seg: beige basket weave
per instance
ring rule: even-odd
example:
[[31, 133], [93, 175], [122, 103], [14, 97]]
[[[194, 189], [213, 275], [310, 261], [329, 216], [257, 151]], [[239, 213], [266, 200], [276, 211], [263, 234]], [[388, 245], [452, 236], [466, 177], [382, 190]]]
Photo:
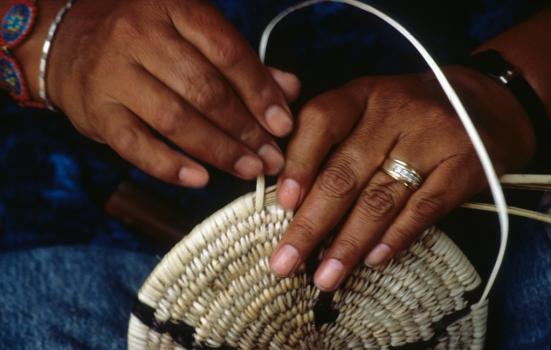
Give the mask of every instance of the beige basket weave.
[[480, 277], [465, 256], [445, 234], [434, 228], [427, 230], [419, 241], [406, 252], [382, 268], [374, 269], [364, 266], [356, 268], [352, 275], [337, 292], [331, 294], [319, 293], [305, 267], [292, 278], [281, 279], [271, 275], [268, 259], [292, 219], [292, 213], [286, 212], [275, 204], [275, 188], [269, 188], [259, 204], [256, 194], [245, 195], [216, 213], [199, 225], [166, 255], [147, 280], [139, 292], [137, 303], [129, 324], [128, 343], [129, 350], [217, 348], [258, 349], [483, 349], [488, 305], [472, 303], [481, 283]]

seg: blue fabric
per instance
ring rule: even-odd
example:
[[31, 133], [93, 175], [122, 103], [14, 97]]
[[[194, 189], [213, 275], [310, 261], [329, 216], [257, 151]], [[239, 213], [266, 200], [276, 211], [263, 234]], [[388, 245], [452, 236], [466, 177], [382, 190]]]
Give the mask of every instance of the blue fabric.
[[124, 349], [126, 344], [127, 323], [137, 290], [147, 275], [158, 261], [150, 255], [126, 251], [108, 247], [86, 246], [72, 246], [29, 249], [29, 250], [0, 254], [0, 290], [2, 294], [2, 306], [0, 314], [0, 349]]
[[[543, 225], [534, 221], [514, 220], [513, 232], [509, 244], [509, 250], [506, 257], [503, 268], [494, 292], [491, 297], [492, 302], [490, 310], [491, 314], [490, 320], [494, 322], [492, 326], [498, 332], [496, 338], [499, 349], [508, 350], [526, 349], [535, 350], [547, 350], [551, 348], [551, 238], [548, 234], [551, 230], [551, 225]], [[543, 211], [551, 212], [551, 194], [546, 197], [547, 204]]]
[[[103, 203], [121, 180], [127, 179], [157, 193], [197, 221], [246, 190], [236, 180], [215, 171], [212, 183], [206, 190], [185, 190], [159, 183], [118, 159], [109, 149], [86, 140], [75, 131], [67, 119], [44, 112], [23, 110], [6, 101], [0, 109], [0, 272], [0, 349], [123, 349], [132, 296], [155, 263], [154, 255], [162, 253], [130, 229], [103, 215]], [[378, 21], [341, 5], [325, 4], [302, 12], [284, 22], [275, 32], [269, 51], [269, 64], [298, 73], [304, 84], [304, 93], [295, 108], [312, 96], [361, 75], [409, 72], [424, 69], [424, 65], [405, 41]], [[491, 307], [497, 349], [548, 349], [550, 340], [550, 250], [541, 226], [525, 227], [519, 224]], [[539, 9], [549, 1], [493, 0], [465, 0], [456, 6], [437, 0], [375, 0], [370, 2], [393, 15], [419, 36], [441, 63], [455, 62], [483, 41], [514, 25]], [[256, 48], [264, 25], [285, 6], [296, 2], [290, 0], [217, 0], [217, 4]]]

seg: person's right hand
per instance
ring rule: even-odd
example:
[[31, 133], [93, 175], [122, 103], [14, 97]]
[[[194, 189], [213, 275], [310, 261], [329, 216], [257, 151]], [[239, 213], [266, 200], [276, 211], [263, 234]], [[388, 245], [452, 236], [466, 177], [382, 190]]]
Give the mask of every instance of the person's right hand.
[[[198, 0], [118, 0], [78, 0], [61, 24], [53, 48], [49, 65], [48, 90], [51, 101], [68, 116], [79, 131], [96, 141], [108, 144], [124, 158], [151, 175], [167, 182], [192, 187], [199, 187], [208, 183], [208, 172], [196, 161], [202, 161], [244, 179], [251, 179], [263, 173], [275, 174], [283, 168], [284, 158], [271, 136], [285, 136], [291, 131], [293, 124], [286, 99], [298, 94], [299, 82], [293, 75], [265, 68], [253, 50], [225, 18], [211, 4]], [[177, 146], [171, 148], [162, 138]]]

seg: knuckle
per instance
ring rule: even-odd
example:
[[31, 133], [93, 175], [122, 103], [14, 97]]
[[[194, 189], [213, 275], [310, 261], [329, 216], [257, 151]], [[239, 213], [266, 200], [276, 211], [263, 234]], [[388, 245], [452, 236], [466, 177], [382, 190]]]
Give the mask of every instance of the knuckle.
[[161, 162], [156, 164], [151, 171], [151, 175], [152, 175], [157, 178], [162, 179], [163, 179], [170, 182], [174, 180], [177, 174], [177, 170], [176, 170], [174, 165], [167, 161], [163, 162]]
[[108, 19], [109, 26], [111, 34], [116, 35], [112, 37], [129, 37], [127, 36], [136, 37], [141, 34], [141, 26], [139, 22], [133, 16], [117, 11]]
[[98, 130], [87, 123], [83, 123], [73, 122], [73, 125], [76, 130], [81, 134], [86, 136], [91, 139], [101, 143], [105, 143], [104, 139], [100, 132]]
[[184, 115], [182, 108], [178, 104], [174, 104], [172, 107], [168, 106], [158, 110], [156, 118], [156, 129], [162, 134], [166, 136], [170, 136], [176, 134], [180, 128], [180, 124]]
[[327, 197], [339, 199], [344, 198], [351, 194], [356, 189], [358, 182], [357, 176], [350, 165], [350, 161], [346, 159], [340, 159], [342, 160], [335, 161], [328, 165], [326, 169], [320, 174], [319, 184], [320, 188]]
[[318, 99], [307, 104], [303, 109], [299, 117], [299, 121], [313, 128], [320, 130], [324, 130], [324, 127], [330, 124], [330, 116], [327, 109], [322, 100]]
[[397, 226], [392, 228], [389, 232], [385, 243], [389, 245], [394, 251], [399, 251], [406, 247], [412, 239], [414, 237], [413, 233], [406, 229]]
[[216, 77], [206, 77], [202, 83], [197, 89], [194, 99], [196, 104], [199, 109], [207, 113], [212, 112], [217, 109], [223, 108], [229, 104], [231, 94], [229, 89]]
[[135, 129], [130, 127], [126, 128], [121, 128], [114, 136], [111, 142], [112, 147], [120, 154], [124, 157], [129, 155], [136, 146], [138, 139], [138, 134]]
[[290, 177], [300, 181], [301, 183], [306, 184], [306, 183], [310, 184], [313, 179], [315, 170], [315, 166], [310, 162], [305, 159], [291, 155], [288, 155], [286, 160], [285, 171], [286, 174], [290, 175]]
[[363, 191], [358, 200], [357, 207], [363, 215], [372, 220], [381, 220], [394, 212], [397, 206], [397, 193], [394, 188], [390, 185], [375, 184], [369, 186]]
[[246, 150], [236, 145], [229, 139], [224, 139], [217, 142], [211, 142], [207, 145], [200, 145], [198, 152], [203, 155], [204, 160], [208, 163], [213, 165], [227, 172], [232, 173], [236, 172], [234, 166], [240, 157], [247, 154]]
[[343, 86], [343, 89], [348, 92], [361, 94], [363, 96], [369, 96], [374, 88], [377, 84], [381, 78], [376, 76], [371, 76], [369, 77], [364, 77], [353, 79]]
[[295, 233], [294, 237], [300, 237], [301, 241], [310, 243], [314, 243], [317, 241], [317, 237], [315, 233], [315, 226], [312, 220], [304, 216], [300, 216], [295, 219], [292, 224], [293, 232]]
[[332, 255], [336, 255], [336, 256], [349, 259], [358, 257], [363, 254], [361, 247], [362, 247], [360, 240], [358, 238], [350, 236], [351, 237], [344, 237], [340, 238], [334, 243], [334, 247], [332, 249]]
[[253, 124], [242, 128], [239, 132], [239, 140], [245, 144], [250, 146], [256, 148], [264, 144], [269, 142], [268, 137], [256, 123], [250, 123]]
[[438, 121], [442, 120], [449, 121], [448, 117], [447, 119], [442, 117], [454, 116], [454, 114], [450, 113], [450, 109], [444, 106], [439, 103], [435, 104], [435, 103], [431, 101], [426, 101], [424, 106], [422, 106], [426, 113], [425, 115], [431, 119], [438, 120]]
[[214, 46], [216, 61], [216, 65], [223, 70], [227, 70], [232, 68], [238, 65], [241, 61], [246, 53], [244, 49], [237, 43], [236, 43], [234, 38], [230, 37], [220, 39]]
[[443, 196], [439, 194], [430, 193], [432, 194], [425, 194], [421, 196], [413, 201], [411, 210], [413, 219], [415, 222], [423, 224], [428, 224], [438, 216], [445, 208], [445, 201]]
[[400, 82], [387, 79], [383, 79], [372, 88], [369, 98], [368, 108], [370, 112], [383, 116], [384, 116], [383, 120], [387, 123], [391, 123], [393, 118], [392, 117], [399, 119], [412, 108], [412, 101], [415, 99], [413, 95], [414, 93], [411, 88], [403, 86]]
[[[410, 96], [403, 84], [392, 79], [380, 79], [378, 83], [373, 86], [370, 93], [370, 99], [375, 101], [393, 106], [398, 102], [400, 103], [405, 100], [409, 100]], [[397, 97], [394, 100], [393, 96]]]
[[201, 152], [205, 161], [210, 164], [218, 166], [224, 169], [229, 171], [233, 171], [232, 165], [237, 156], [232, 153], [232, 148], [228, 147], [227, 143], [223, 141], [214, 142], [207, 147], [201, 147]]

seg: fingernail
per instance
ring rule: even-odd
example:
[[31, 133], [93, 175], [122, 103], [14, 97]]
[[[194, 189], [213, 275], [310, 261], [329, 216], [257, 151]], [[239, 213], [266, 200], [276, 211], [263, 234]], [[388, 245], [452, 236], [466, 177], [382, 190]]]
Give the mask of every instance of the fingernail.
[[292, 179], [285, 179], [282, 184], [278, 191], [278, 196], [280, 204], [283, 208], [290, 209], [295, 209], [297, 208], [301, 190], [298, 182]]
[[288, 95], [295, 95], [299, 93], [300, 87], [300, 81], [297, 76], [291, 73], [287, 72], [277, 69], [271, 68], [272, 76], [277, 83], [284, 92]]
[[316, 286], [320, 289], [324, 291], [333, 291], [341, 283], [344, 276], [344, 266], [339, 260], [335, 259], [330, 259], [323, 262], [316, 273], [314, 279]]
[[271, 130], [275, 135], [280, 137], [285, 136], [291, 132], [293, 125], [292, 119], [288, 113], [281, 107], [277, 105], [273, 105], [267, 109], [265, 115], [266, 121], [268, 125]]
[[258, 176], [262, 173], [263, 169], [263, 165], [261, 161], [257, 158], [249, 155], [245, 155], [238, 159], [234, 166], [234, 170], [242, 177], [246, 179], [251, 179]]
[[371, 267], [374, 267], [382, 264], [388, 260], [391, 256], [392, 250], [388, 245], [384, 244], [379, 244], [374, 248], [365, 260], [365, 264]]
[[182, 167], [178, 173], [178, 177], [180, 181], [184, 186], [191, 187], [204, 187], [208, 183], [209, 179], [209, 175], [207, 171], [203, 169], [199, 169], [188, 167]]
[[284, 158], [281, 152], [271, 145], [267, 144], [261, 147], [258, 151], [258, 155], [263, 159], [266, 165], [266, 173], [269, 175], [275, 175], [279, 173], [282, 169], [284, 165]]
[[285, 277], [289, 275], [294, 271], [299, 260], [299, 253], [297, 249], [292, 246], [287, 244], [281, 247], [271, 259], [271, 263], [270, 264], [272, 272], [276, 275], [281, 277]]

